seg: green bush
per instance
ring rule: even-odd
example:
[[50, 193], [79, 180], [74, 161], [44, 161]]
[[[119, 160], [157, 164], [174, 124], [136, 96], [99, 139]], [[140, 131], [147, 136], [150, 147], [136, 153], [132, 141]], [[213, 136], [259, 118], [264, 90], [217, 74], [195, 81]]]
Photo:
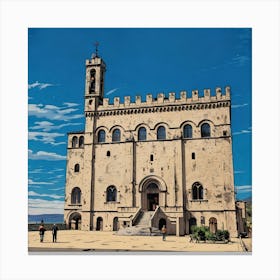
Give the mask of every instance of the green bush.
[[217, 230], [216, 234], [214, 234], [209, 231], [209, 227], [203, 226], [200, 227], [196, 226], [192, 226], [191, 229], [193, 233], [193, 237], [194, 237], [200, 241], [210, 240], [211, 241], [224, 241], [229, 240], [230, 236], [229, 232], [226, 230]]

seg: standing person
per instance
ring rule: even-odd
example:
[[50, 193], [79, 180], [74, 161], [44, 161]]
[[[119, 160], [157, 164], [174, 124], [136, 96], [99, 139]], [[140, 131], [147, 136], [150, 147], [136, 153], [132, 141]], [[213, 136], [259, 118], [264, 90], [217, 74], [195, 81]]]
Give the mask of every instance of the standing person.
[[161, 240], [165, 241], [166, 239], [166, 234], [167, 230], [165, 225], [164, 224], [161, 230], [163, 239]]
[[43, 224], [41, 224], [39, 228], [40, 242], [43, 242], [44, 236], [44, 232], [45, 234], [46, 229], [45, 229]]
[[52, 228], [53, 242], [56, 242], [57, 238], [57, 234], [58, 228], [55, 223]]

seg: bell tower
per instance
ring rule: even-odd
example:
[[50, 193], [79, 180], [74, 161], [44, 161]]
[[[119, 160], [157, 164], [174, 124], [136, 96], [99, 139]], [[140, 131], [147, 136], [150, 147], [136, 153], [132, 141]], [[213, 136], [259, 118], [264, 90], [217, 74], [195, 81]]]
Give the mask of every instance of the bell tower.
[[103, 103], [104, 91], [104, 75], [106, 70], [106, 66], [104, 62], [98, 55], [98, 42], [94, 45], [96, 46], [96, 50], [91, 59], [86, 60], [86, 71], [85, 94], [85, 112], [88, 111], [95, 111], [99, 105]]

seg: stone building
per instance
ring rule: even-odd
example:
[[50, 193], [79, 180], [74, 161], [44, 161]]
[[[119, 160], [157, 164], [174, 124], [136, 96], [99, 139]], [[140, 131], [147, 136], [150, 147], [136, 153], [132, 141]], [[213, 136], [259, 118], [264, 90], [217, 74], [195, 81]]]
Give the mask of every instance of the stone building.
[[231, 109], [230, 88], [226, 87], [224, 93], [220, 87], [211, 95], [209, 89], [205, 89], [201, 98], [197, 90], [193, 90], [190, 97], [184, 90], [180, 94], [180, 99], [172, 92], [167, 96], [160, 92], [155, 99], [149, 93], [143, 101], [140, 96], [135, 96], [135, 102], [130, 101], [130, 96], [125, 96], [122, 104], [119, 97], [115, 97], [113, 104], [109, 104], [109, 99], [104, 97], [104, 77], [106, 66], [103, 59], [94, 54], [86, 63], [85, 94], [84, 93], [85, 131], [68, 133], [67, 160], [64, 219], [68, 227], [73, 229], [113, 231], [143, 223], [150, 227], [160, 228], [165, 224], [169, 234], [184, 235], [190, 233], [192, 225], [208, 225], [213, 233], [218, 229], [228, 229], [232, 237], [237, 235], [237, 214], [234, 187], [231, 127]]

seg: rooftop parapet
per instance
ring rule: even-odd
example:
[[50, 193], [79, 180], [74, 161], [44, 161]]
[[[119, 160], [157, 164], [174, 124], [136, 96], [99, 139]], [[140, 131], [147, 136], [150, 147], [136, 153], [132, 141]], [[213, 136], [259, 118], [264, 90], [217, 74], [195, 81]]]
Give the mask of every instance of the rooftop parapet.
[[199, 96], [199, 90], [192, 90], [191, 97], [189, 97], [186, 91], [180, 91], [180, 97], [176, 98], [175, 92], [169, 92], [168, 97], [163, 93], [158, 93], [156, 98], [153, 98], [152, 94], [147, 94], [144, 102], [140, 96], [135, 96], [135, 102], [131, 102], [131, 96], [124, 96], [124, 103], [120, 103], [120, 97], [114, 97], [113, 104], [109, 104], [109, 98], [103, 98], [103, 105], [99, 105], [99, 110], [119, 108], [126, 108], [146, 106], [155, 106], [173, 104], [186, 104], [205, 103], [221, 101], [230, 101], [230, 87], [226, 86], [225, 89], [225, 93], [222, 93], [222, 89], [218, 86], [215, 90], [215, 95], [211, 96], [211, 89], [204, 89], [203, 96]]

